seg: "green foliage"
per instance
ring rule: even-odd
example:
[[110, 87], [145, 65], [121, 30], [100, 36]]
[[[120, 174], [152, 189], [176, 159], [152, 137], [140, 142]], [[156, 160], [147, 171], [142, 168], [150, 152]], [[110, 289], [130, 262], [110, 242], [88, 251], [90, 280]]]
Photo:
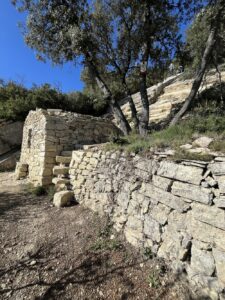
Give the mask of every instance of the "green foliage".
[[153, 271], [149, 273], [147, 280], [147, 281], [149, 285], [149, 287], [157, 289], [158, 288], [161, 286], [160, 279], [159, 271], [157, 270], [153, 270]]
[[32, 191], [32, 193], [36, 196], [42, 196], [47, 194], [47, 191], [45, 187], [41, 186], [36, 186], [38, 187], [34, 187]]
[[144, 256], [149, 259], [151, 259], [155, 256], [154, 255], [151, 248], [150, 247], [146, 247], [144, 250]]
[[[199, 66], [200, 66], [206, 43], [209, 35], [211, 22], [212, 22], [213, 8], [209, 7], [201, 10], [197, 15], [193, 22], [188, 29], [186, 33], [186, 50], [189, 54], [189, 62], [191, 62], [190, 67], [194, 71], [198, 70]], [[213, 53], [209, 67], [213, 66], [215, 62], [219, 64], [223, 63], [225, 58], [225, 43], [224, 39], [225, 33], [225, 27], [223, 21], [221, 23], [214, 48]]]
[[120, 249], [121, 249], [122, 246], [120, 242], [115, 239], [110, 239], [98, 238], [92, 245], [90, 249], [94, 251], [102, 251], [107, 250], [114, 251]]
[[105, 112], [107, 103], [103, 101], [102, 102], [91, 98], [81, 92], [71, 93], [67, 95], [62, 93], [48, 84], [45, 84], [39, 87], [33, 86], [30, 90], [21, 85], [14, 82], [9, 82], [7, 83], [3, 83], [0, 87], [0, 119], [21, 120], [25, 119], [30, 110], [34, 110], [37, 108], [49, 109], [52, 108], [75, 112], [84, 114], [88, 114], [98, 116]]
[[220, 140], [218, 139], [211, 143], [209, 147], [211, 150], [220, 152], [225, 153], [225, 139], [224, 141], [225, 136], [225, 135], [224, 135], [222, 140]]
[[[192, 142], [193, 138], [193, 135], [197, 133], [202, 134], [209, 136], [216, 137], [220, 140], [225, 138], [225, 119], [224, 115], [211, 114], [204, 116], [200, 114], [189, 115], [189, 119], [183, 120], [178, 124], [174, 126], [167, 128], [163, 130], [153, 132], [144, 138], [136, 134], [132, 134], [126, 137], [120, 138], [118, 143], [116, 142], [112, 142], [106, 145], [106, 150], [124, 150], [124, 151], [137, 153], [142, 152], [147, 152], [153, 149], [164, 149], [169, 147], [173, 149], [178, 149], [180, 145]], [[199, 155], [191, 154], [186, 153], [179, 150], [180, 151], [176, 154], [176, 158], [191, 158], [199, 158]], [[210, 160], [212, 157], [206, 157], [202, 156], [202, 160]]]
[[189, 152], [181, 149], [178, 149], [175, 153], [171, 158], [172, 160], [177, 161], [184, 160], [182, 159], [191, 160], [205, 161], [209, 162], [213, 160], [214, 156], [210, 155], [210, 154], [192, 153]]

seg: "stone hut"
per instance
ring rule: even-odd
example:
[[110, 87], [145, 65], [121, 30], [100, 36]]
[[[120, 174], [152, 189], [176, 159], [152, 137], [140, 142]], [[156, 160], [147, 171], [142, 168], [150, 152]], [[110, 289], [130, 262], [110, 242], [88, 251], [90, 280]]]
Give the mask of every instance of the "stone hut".
[[35, 185], [47, 185], [52, 183], [52, 170], [56, 163], [56, 156], [61, 155], [78, 148], [82, 148], [83, 145], [97, 144], [107, 142], [111, 136], [119, 133], [119, 129], [107, 119], [78, 114], [70, 112], [64, 112], [60, 110], [48, 110], [38, 109], [35, 111], [31, 111], [27, 117], [24, 125], [23, 134], [23, 138], [20, 161], [17, 165], [16, 172], [17, 179], [26, 177]]

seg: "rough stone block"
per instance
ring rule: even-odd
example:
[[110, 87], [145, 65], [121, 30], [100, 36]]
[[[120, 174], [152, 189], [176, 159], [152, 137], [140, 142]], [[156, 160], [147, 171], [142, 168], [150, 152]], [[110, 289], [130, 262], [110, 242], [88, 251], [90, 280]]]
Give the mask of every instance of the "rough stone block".
[[195, 201], [200, 202], [205, 204], [210, 205], [212, 204], [213, 196], [213, 194], [211, 190], [206, 188], [193, 185], [176, 181], [176, 182], [173, 183], [172, 188], [172, 193], [175, 195], [179, 196]]
[[180, 212], [184, 212], [187, 211], [190, 206], [180, 197], [175, 196], [172, 194], [152, 185], [153, 184], [147, 184], [147, 183], [142, 185], [142, 189], [145, 195], [156, 201], [166, 205], [167, 206], [172, 208]]
[[214, 174], [212, 175], [225, 175], [225, 162], [216, 162], [208, 165], [209, 170]]
[[[222, 194], [225, 194], [225, 176], [216, 176], [216, 180], [218, 181], [219, 192]], [[225, 162], [224, 163], [225, 165]]]
[[206, 243], [213, 244], [217, 247], [224, 251], [225, 251], [225, 231], [212, 226], [208, 224], [202, 222], [196, 219], [192, 216], [193, 212], [190, 212], [188, 223], [187, 230], [191, 236], [195, 239]]
[[54, 196], [53, 202], [54, 206], [59, 207], [57, 208], [61, 207], [64, 207], [69, 205], [74, 199], [74, 193], [70, 191], [59, 191], [61, 192], [57, 192]]
[[64, 184], [68, 185], [70, 182], [70, 180], [69, 179], [61, 178], [53, 178], [52, 181], [52, 183], [56, 185], [59, 184]]
[[165, 225], [168, 219], [168, 216], [171, 210], [170, 208], [160, 203], [158, 205], [154, 206], [150, 213], [151, 217], [161, 224], [161, 225]]
[[219, 208], [225, 209], [225, 195], [221, 196], [223, 195], [219, 196], [218, 198], [214, 198], [213, 203], [214, 201], [215, 206]]
[[215, 260], [216, 266], [217, 274], [219, 281], [222, 285], [224, 288], [225, 286], [225, 252], [218, 249], [213, 248], [213, 256]]
[[194, 245], [192, 245], [191, 252], [191, 266], [192, 270], [196, 272], [196, 274], [200, 274], [202, 275], [209, 276], [213, 275], [213, 274], [215, 270], [215, 262], [213, 257], [212, 252], [204, 250], [199, 249]]
[[71, 160], [71, 159], [70, 155], [69, 157], [63, 156], [56, 156], [56, 162], [59, 163], [66, 164], [70, 164]]
[[191, 143], [195, 146], [203, 148], [207, 148], [213, 141], [213, 139], [206, 136], [203, 136], [199, 138], [193, 141], [195, 142]]
[[152, 179], [153, 185], [154, 185], [166, 191], [169, 191], [172, 185], [172, 182], [174, 182], [170, 179], [155, 175], [154, 174]]
[[160, 224], [148, 215], [145, 215], [144, 226], [144, 234], [149, 238], [154, 241], [158, 243], [161, 241], [161, 228]]
[[190, 166], [186, 166], [166, 161], [162, 161], [159, 168], [157, 172], [157, 175], [168, 178], [197, 185], [199, 185], [202, 179], [203, 171], [203, 169], [198, 167]]
[[67, 167], [55, 166], [53, 169], [53, 175], [57, 176], [58, 175], [68, 175], [69, 173], [69, 167]]
[[195, 219], [205, 223], [223, 230], [225, 230], [225, 211], [221, 209], [214, 206], [208, 206], [201, 204], [193, 203], [192, 206], [192, 212], [193, 216]]

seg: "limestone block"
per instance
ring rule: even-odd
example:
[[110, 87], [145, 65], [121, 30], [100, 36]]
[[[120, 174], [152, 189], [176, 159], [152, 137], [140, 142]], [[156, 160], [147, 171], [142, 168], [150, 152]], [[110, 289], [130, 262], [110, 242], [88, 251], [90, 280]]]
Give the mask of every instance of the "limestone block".
[[217, 278], [212, 276], [206, 276], [201, 274], [197, 274], [196, 271], [192, 270], [192, 268], [188, 267], [187, 266], [187, 271], [189, 279], [191, 280], [192, 284], [197, 286], [199, 287], [203, 287], [205, 288], [201, 288], [201, 297], [202, 299], [219, 300], [218, 292], [221, 292], [221, 288], [219, 285]]
[[67, 206], [74, 200], [74, 193], [70, 191], [59, 191], [61, 192], [57, 192], [54, 196], [53, 202], [54, 206], [59, 207], [57, 208]]
[[195, 146], [203, 148], [207, 148], [213, 141], [213, 139], [206, 136], [203, 136], [199, 138], [193, 141], [195, 142], [191, 143], [194, 145], [192, 146]]
[[158, 164], [157, 161], [153, 160], [145, 159], [142, 158], [136, 163], [135, 167], [138, 169], [142, 170], [151, 174], [155, 174]]
[[192, 145], [190, 144], [183, 144], [185, 145], [181, 145], [180, 148], [186, 150], [190, 150], [192, 147]]
[[41, 170], [40, 171], [39, 175], [42, 176], [51, 176], [52, 174], [52, 167], [45, 167]]
[[68, 186], [65, 184], [58, 184], [54, 186], [56, 187], [55, 188], [56, 192], [63, 191], [67, 191], [68, 190]]
[[85, 178], [81, 175], [79, 175], [76, 180], [73, 181], [73, 185], [75, 188], [75, 189], [79, 188], [77, 189], [81, 188], [81, 187], [84, 183], [85, 182]]
[[124, 234], [128, 242], [132, 244], [133, 246], [138, 247], [140, 246], [143, 240], [143, 232], [142, 234], [143, 226], [143, 222], [139, 219], [138, 219], [133, 216], [129, 216], [125, 227]]
[[72, 157], [72, 151], [62, 151], [61, 154], [61, 156], [67, 156], [68, 158], [68, 156]]
[[177, 231], [181, 232], [187, 231], [187, 229], [189, 226], [189, 224], [190, 212], [185, 213], [185, 214], [177, 212], [178, 211], [172, 210], [168, 217], [168, 221], [167, 230], [171, 232]]
[[[225, 194], [225, 176], [216, 176], [216, 180], [218, 181], [219, 190], [221, 194]], [[225, 162], [224, 163], [225, 165]]]
[[176, 232], [177, 231], [173, 232], [167, 231], [163, 236], [163, 241], [158, 251], [158, 256], [167, 259], [174, 261], [183, 261], [185, 260], [189, 250], [182, 246], [182, 243], [183, 237], [182, 233]]
[[116, 200], [117, 204], [118, 205], [124, 210], [125, 210], [129, 207], [128, 206], [130, 199], [130, 194], [122, 192], [118, 193]]
[[145, 235], [152, 240], [158, 243], [161, 241], [161, 228], [160, 224], [148, 215], [145, 215], [144, 226], [144, 230], [143, 230]]
[[145, 183], [142, 185], [142, 189], [145, 195], [156, 201], [166, 205], [167, 206], [172, 208], [180, 212], [184, 212], [188, 210], [189, 206], [181, 197], [178, 197], [172, 194], [152, 185], [152, 184]]
[[215, 262], [213, 257], [212, 252], [204, 250], [199, 249], [194, 245], [192, 245], [191, 252], [191, 267], [193, 271], [197, 274], [205, 275], [206, 276], [210, 276], [214, 273], [215, 269]]
[[98, 160], [95, 158], [90, 158], [89, 163], [91, 165], [94, 167], [96, 167], [98, 163]]
[[203, 169], [201, 168], [196, 167], [192, 166], [186, 166], [166, 161], [162, 161], [159, 168], [157, 172], [157, 175], [164, 177], [181, 181], [197, 185], [199, 185], [202, 179], [203, 171]]
[[201, 204], [193, 203], [192, 206], [192, 212], [193, 216], [195, 219], [205, 223], [223, 230], [225, 230], [225, 211], [221, 209], [214, 206], [211, 206], [211, 207]]
[[165, 225], [168, 219], [168, 216], [171, 210], [170, 208], [160, 203], [158, 205], [154, 206], [150, 213], [151, 217], [155, 220], [162, 225]]
[[207, 243], [211, 244], [215, 244], [215, 246], [225, 251], [225, 231], [212, 226], [195, 219], [192, 215], [192, 213], [190, 213], [188, 221], [188, 225], [187, 229], [189, 233], [194, 239]]
[[19, 162], [16, 165], [15, 175], [17, 181], [18, 180], [27, 176], [28, 168], [28, 164], [24, 164]]
[[212, 204], [213, 196], [213, 194], [211, 190], [206, 188], [193, 185], [176, 181], [176, 182], [173, 183], [172, 188], [172, 193], [175, 195], [179, 196], [195, 201], [200, 202], [205, 204], [210, 205]]
[[219, 196], [218, 198], [214, 198], [213, 203], [214, 201], [215, 206], [219, 208], [225, 209], [225, 195], [221, 196], [223, 195]]
[[126, 227], [124, 231], [124, 234], [127, 241], [132, 245], [137, 248], [142, 246], [143, 240], [143, 233], [140, 231], [133, 230], [129, 228]]
[[71, 160], [71, 159], [70, 155], [69, 157], [63, 156], [56, 156], [56, 162], [59, 163], [66, 164], [70, 164]]
[[214, 174], [212, 175], [225, 175], [225, 162], [216, 162], [208, 165], [209, 170]]
[[170, 179], [155, 175], [154, 174], [152, 179], [153, 185], [154, 185], [166, 191], [170, 191], [169, 190], [172, 185], [172, 182], [174, 182]]
[[[210, 176], [207, 176], [205, 179], [206, 183], [207, 182], [210, 187], [214, 187], [217, 186], [218, 182]], [[224, 185], [224, 192], [225, 190], [225, 183]]]
[[69, 167], [67, 167], [55, 166], [53, 169], [53, 175], [57, 176], [58, 175], [67, 175], [69, 172]]
[[66, 185], [70, 183], [70, 180], [69, 179], [61, 178], [53, 178], [52, 181], [52, 183], [56, 185], [59, 184], [66, 184]]
[[220, 283], [221, 283], [224, 288], [225, 286], [225, 251], [222, 251], [218, 249], [213, 248], [213, 256], [215, 260], [217, 273], [218, 279]]

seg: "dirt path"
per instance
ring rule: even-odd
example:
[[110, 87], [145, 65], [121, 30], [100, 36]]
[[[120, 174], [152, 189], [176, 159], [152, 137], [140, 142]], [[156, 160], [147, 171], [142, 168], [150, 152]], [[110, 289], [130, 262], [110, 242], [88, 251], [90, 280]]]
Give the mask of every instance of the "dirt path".
[[27, 299], [74, 299], [78, 300], [95, 299], [123, 300], [128, 299], [190, 299], [185, 284], [178, 282], [162, 261], [154, 259], [147, 260], [142, 256], [136, 254], [133, 249], [113, 233], [110, 225], [107, 220], [78, 205], [63, 209], [57, 209], [52, 206], [48, 197], [37, 197], [28, 193], [24, 188], [14, 182], [9, 172], [3, 185], [2, 177], [6, 178], [6, 174], [0, 176], [0, 299], [22, 300]]

